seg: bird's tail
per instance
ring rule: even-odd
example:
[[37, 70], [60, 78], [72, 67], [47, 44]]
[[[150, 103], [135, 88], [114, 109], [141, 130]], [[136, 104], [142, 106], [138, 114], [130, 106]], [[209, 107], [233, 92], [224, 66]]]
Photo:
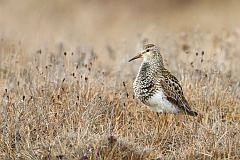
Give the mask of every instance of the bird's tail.
[[197, 112], [193, 111], [188, 111], [188, 113], [187, 114], [191, 116], [197, 116], [199, 114]]

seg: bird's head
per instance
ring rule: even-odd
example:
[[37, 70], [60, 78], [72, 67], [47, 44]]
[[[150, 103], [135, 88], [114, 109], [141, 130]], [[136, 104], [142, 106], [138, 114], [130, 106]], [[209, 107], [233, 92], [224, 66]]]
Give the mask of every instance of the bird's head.
[[154, 60], [158, 60], [162, 61], [162, 58], [160, 54], [160, 50], [156, 45], [152, 44], [146, 44], [148, 45], [144, 45], [143, 50], [137, 55], [129, 60], [130, 63], [132, 61], [139, 58], [143, 58], [143, 62], [144, 61], [148, 62]]

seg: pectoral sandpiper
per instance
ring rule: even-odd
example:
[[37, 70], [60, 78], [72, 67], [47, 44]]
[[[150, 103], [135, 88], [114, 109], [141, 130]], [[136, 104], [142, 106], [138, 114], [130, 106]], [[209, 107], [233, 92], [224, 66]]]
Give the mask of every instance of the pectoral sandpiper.
[[197, 116], [198, 114], [190, 108], [189, 104], [185, 98], [183, 94], [182, 88], [178, 81], [176, 77], [171, 74], [164, 66], [162, 57], [160, 53], [160, 49], [153, 44], [147, 44], [141, 53], [129, 60], [129, 62], [138, 58], [143, 58], [143, 61], [133, 85], [135, 95], [139, 100], [145, 104], [150, 107], [150, 109], [158, 113], [182, 113], [193, 116]]

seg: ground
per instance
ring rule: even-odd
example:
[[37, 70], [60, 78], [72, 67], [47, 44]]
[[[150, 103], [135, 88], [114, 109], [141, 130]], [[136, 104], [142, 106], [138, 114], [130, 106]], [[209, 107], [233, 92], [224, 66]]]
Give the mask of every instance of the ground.
[[[0, 157], [6, 159], [132, 159], [240, 159], [240, 74], [239, 70], [240, 50], [240, 24], [237, 20], [240, 15], [238, 1], [204, 1], [200, 4], [194, 1], [156, 1], [132, 1], [114, 2], [106, 0], [102, 2], [94, 1], [40, 1], [24, 0], [20, 6], [15, 0], [9, 1], [1, 0], [0, 5], [0, 105]], [[133, 93], [132, 84], [138, 70], [141, 60], [131, 63], [127, 61], [139, 52], [144, 43], [154, 43], [160, 46], [166, 67], [177, 77], [181, 84], [186, 98], [193, 109], [200, 114], [196, 117], [181, 115], [165, 114], [158, 116], [135, 98]]]

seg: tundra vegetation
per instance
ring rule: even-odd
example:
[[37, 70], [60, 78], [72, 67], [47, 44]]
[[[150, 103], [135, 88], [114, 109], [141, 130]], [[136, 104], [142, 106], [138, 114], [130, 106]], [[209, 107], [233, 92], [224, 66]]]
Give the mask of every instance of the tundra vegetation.
[[[223, 1], [208, 2], [201, 4], [185, 0], [183, 4], [176, 1], [167, 2], [163, 0], [159, 2], [153, 1], [142, 1], [138, 5], [127, 1], [119, 2], [75, 1], [45, 1], [41, 2], [26, 0], [20, 6], [11, 1], [0, 1], [0, 24], [2, 28], [0, 33], [0, 156], [4, 159], [141, 159], [240, 159], [240, 74], [239, 70], [240, 50], [240, 22], [236, 21], [239, 16], [239, 2], [231, 1], [227, 3]], [[182, 85], [185, 96], [193, 109], [200, 114], [196, 118], [183, 115], [164, 114], [159, 117], [136, 99], [133, 93], [132, 84], [138, 70], [140, 61], [129, 64], [128, 59], [135, 55], [146, 42], [154, 43], [160, 46], [166, 67], [176, 76]], [[166, 5], [161, 6], [154, 3], [161, 3]]]

